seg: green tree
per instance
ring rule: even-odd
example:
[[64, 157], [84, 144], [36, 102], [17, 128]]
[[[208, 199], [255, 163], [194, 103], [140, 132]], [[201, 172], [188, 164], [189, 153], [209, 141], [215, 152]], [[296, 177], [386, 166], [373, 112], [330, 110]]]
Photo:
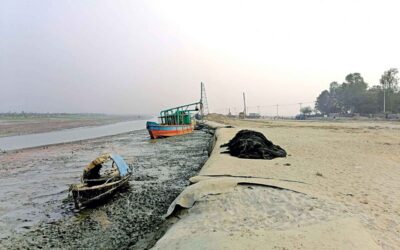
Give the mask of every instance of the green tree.
[[400, 102], [398, 95], [398, 82], [399, 84], [398, 69], [396, 68], [391, 68], [383, 73], [382, 77], [381, 75], [380, 83], [382, 87], [383, 91], [383, 110], [385, 113], [388, 109], [392, 112], [398, 112], [399, 108]]
[[[384, 108], [384, 103], [388, 111], [400, 113], [400, 96], [398, 71], [396, 68], [392, 68], [387, 71], [385, 71], [380, 80], [380, 86], [378, 85], [368, 88], [368, 84], [364, 80], [360, 73], [353, 73], [349, 74], [345, 77], [345, 81], [341, 84], [334, 82], [330, 83], [329, 90], [322, 91], [316, 100], [315, 109], [323, 114], [336, 113], [345, 113], [347, 114], [358, 113], [366, 115], [380, 113]], [[384, 98], [387, 100], [384, 102]]]
[[347, 75], [345, 79], [346, 81], [341, 85], [342, 91], [340, 100], [343, 107], [343, 111], [346, 113], [358, 113], [360, 112], [359, 108], [362, 103], [365, 102], [366, 96], [366, 92], [368, 87], [367, 83], [365, 83], [363, 78], [360, 73], [353, 73]]
[[312, 112], [312, 108], [310, 106], [306, 106], [306, 107], [301, 108], [300, 112], [305, 115], [306, 115], [306, 116], [311, 114]]
[[323, 114], [329, 114], [330, 112], [330, 92], [327, 90], [325, 90], [321, 92], [321, 93], [317, 98], [315, 105], [315, 109], [322, 113]]
[[329, 113], [340, 113], [342, 112], [342, 108], [340, 102], [340, 98], [342, 94], [342, 92], [341, 85], [335, 81], [330, 84], [329, 93], [330, 97], [329, 104]]
[[361, 114], [375, 114], [380, 112], [381, 111], [383, 106], [381, 104], [383, 103], [379, 100], [382, 100], [383, 94], [382, 88], [379, 86], [373, 86], [367, 90], [364, 97], [364, 101], [359, 105], [358, 109]]
[[399, 73], [397, 68], [391, 68], [383, 73], [382, 77], [381, 75], [380, 83], [384, 89], [391, 90], [395, 93], [398, 89], [398, 84], [399, 80], [398, 73]]

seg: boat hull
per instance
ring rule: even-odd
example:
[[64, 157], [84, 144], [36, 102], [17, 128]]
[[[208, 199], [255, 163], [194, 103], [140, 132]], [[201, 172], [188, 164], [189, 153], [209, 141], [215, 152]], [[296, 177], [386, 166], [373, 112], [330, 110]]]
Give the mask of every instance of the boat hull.
[[155, 122], [147, 122], [146, 126], [151, 138], [154, 139], [168, 137], [187, 134], [192, 133], [194, 129], [194, 125], [162, 125]]
[[107, 183], [101, 184], [102, 185], [89, 186], [86, 184], [79, 184], [71, 185], [70, 190], [72, 192], [72, 196], [74, 200], [75, 206], [78, 210], [79, 209], [97, 201], [104, 199], [111, 196], [119, 189], [123, 187], [128, 185], [131, 174], [128, 174], [121, 179]]

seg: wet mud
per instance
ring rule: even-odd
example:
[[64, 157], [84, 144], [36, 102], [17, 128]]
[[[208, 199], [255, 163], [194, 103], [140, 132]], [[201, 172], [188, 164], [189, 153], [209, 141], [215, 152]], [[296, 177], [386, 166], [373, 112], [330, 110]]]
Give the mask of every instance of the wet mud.
[[[161, 237], [166, 227], [163, 216], [171, 203], [189, 183], [188, 179], [198, 172], [208, 157], [213, 134], [204, 129], [187, 135], [158, 140], [150, 140], [145, 130], [80, 142], [12, 152], [0, 155], [0, 221], [0, 247], [10, 249], [46, 249], [51, 248], [74, 249], [80, 248], [101, 249], [148, 249]], [[95, 157], [103, 152], [114, 152], [123, 156], [127, 163], [133, 166], [134, 172], [129, 188], [100, 204], [78, 211], [74, 210], [73, 201], [68, 195], [68, 185], [79, 182], [79, 178], [84, 166]]]

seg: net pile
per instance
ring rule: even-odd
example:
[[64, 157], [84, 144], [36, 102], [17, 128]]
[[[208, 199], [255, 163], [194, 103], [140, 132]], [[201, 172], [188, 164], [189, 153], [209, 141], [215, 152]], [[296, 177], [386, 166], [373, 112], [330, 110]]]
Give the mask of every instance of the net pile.
[[227, 147], [227, 151], [222, 153], [230, 153], [230, 155], [235, 156], [240, 158], [257, 159], [273, 159], [277, 157], [286, 157], [287, 154], [285, 150], [278, 145], [275, 145], [269, 140], [261, 133], [256, 131], [248, 130], [241, 130], [236, 134], [234, 138], [227, 143], [220, 146], [223, 147]]

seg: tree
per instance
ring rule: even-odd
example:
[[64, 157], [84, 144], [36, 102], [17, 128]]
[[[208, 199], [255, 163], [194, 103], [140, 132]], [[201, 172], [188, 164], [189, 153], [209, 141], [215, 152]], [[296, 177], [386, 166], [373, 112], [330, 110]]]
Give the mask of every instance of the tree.
[[305, 115], [306, 115], [306, 116], [311, 114], [312, 112], [312, 108], [308, 106], [306, 107], [301, 108], [300, 112]]
[[330, 113], [338, 113], [342, 112], [342, 106], [340, 102], [340, 98], [342, 94], [342, 92], [341, 85], [340, 85], [335, 81], [330, 84], [329, 92], [330, 96], [329, 107], [330, 105], [329, 112]]
[[347, 81], [342, 84], [341, 88], [343, 88], [341, 102], [345, 112], [348, 113], [360, 113], [359, 107], [365, 100], [365, 96], [368, 85], [364, 81], [360, 73], [352, 73], [347, 75], [345, 79]]
[[[315, 109], [319, 111], [323, 114], [329, 114], [331, 109], [330, 102], [330, 92], [327, 90], [325, 90], [321, 92], [321, 93], [317, 98], [315, 106]], [[301, 111], [302, 113], [302, 110]]]
[[399, 73], [397, 68], [391, 68], [383, 73], [382, 77], [381, 75], [380, 84], [382, 85], [383, 89], [391, 90], [395, 93], [398, 89], [398, 84], [399, 80], [398, 73]]
[[397, 96], [393, 95], [397, 92], [398, 88], [399, 77], [398, 76], [398, 69], [396, 68], [391, 68], [383, 73], [382, 77], [381, 75], [380, 83], [382, 87], [383, 91], [383, 112], [386, 112], [386, 108], [389, 107], [392, 112], [394, 111], [393, 108], [398, 105], [397, 102]]
[[380, 86], [373, 86], [366, 91], [363, 102], [358, 106], [359, 113], [364, 114], [374, 114], [379, 113], [382, 109], [383, 106], [381, 104], [383, 103], [380, 101], [382, 98], [383, 94], [382, 90]]
[[315, 109], [323, 114], [336, 113], [340, 113], [351, 114], [358, 113], [366, 115], [371, 114], [375, 114], [385, 110], [384, 106], [389, 107], [391, 112], [400, 112], [400, 99], [398, 69], [392, 68], [387, 71], [385, 71], [380, 80], [380, 86], [374, 86], [368, 89], [368, 85], [364, 80], [360, 73], [353, 73], [349, 74], [345, 77], [345, 81], [341, 84], [334, 82], [330, 83], [329, 90], [322, 91], [316, 100]]
[[363, 78], [360, 73], [350, 73], [352, 74], [348, 74], [345, 78], [346, 82], [350, 84], [360, 85], [364, 85], [366, 89], [367, 85], [366, 83], [365, 83]]

